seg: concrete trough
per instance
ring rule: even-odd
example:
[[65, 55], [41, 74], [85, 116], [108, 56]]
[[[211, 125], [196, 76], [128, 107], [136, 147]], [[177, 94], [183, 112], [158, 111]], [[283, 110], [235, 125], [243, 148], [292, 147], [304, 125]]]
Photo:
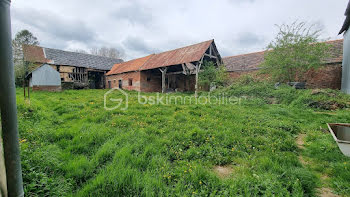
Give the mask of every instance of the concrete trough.
[[329, 130], [331, 133], [339, 148], [344, 155], [350, 157], [350, 124], [344, 123], [327, 123]]

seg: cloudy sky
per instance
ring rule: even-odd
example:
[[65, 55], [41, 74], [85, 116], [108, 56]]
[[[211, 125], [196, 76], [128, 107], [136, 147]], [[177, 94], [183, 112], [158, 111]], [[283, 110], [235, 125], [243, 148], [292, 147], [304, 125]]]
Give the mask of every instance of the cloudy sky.
[[222, 56], [228, 56], [263, 50], [273, 38], [277, 30], [274, 24], [290, 23], [296, 20], [314, 23], [323, 28], [322, 39], [338, 39], [343, 37], [337, 35], [345, 18], [344, 14], [348, 0], [216, 0], [178, 0], [174, 1], [158, 0], [32, 0], [12, 0], [12, 29], [13, 35], [21, 29], [29, 29], [39, 40], [41, 46], [66, 50], [73, 50], [82, 49], [87, 51], [91, 48], [104, 46], [117, 48], [125, 53], [125, 60], [139, 57], [184, 46], [211, 39], [215, 39], [218, 49]]

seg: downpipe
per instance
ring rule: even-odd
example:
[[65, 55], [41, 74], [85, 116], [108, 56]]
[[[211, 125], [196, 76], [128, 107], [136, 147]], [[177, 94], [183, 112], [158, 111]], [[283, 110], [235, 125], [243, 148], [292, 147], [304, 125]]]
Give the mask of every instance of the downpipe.
[[1, 112], [2, 134], [4, 154], [6, 172], [7, 186], [7, 192], [9, 197], [20, 197], [24, 196], [21, 165], [20, 159], [19, 138], [18, 134], [16, 100], [16, 93], [14, 75], [14, 68], [12, 52], [11, 35], [10, 0], [0, 0], [0, 72], [0, 106]]

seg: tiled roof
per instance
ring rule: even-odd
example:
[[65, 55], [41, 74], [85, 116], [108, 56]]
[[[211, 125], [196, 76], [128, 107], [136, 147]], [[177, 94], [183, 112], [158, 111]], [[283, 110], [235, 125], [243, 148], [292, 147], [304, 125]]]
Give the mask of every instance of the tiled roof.
[[[226, 57], [223, 58], [224, 65], [226, 66], [226, 70], [230, 72], [237, 71], [242, 71], [257, 70], [263, 62], [266, 51], [262, 51], [260, 52], [251, 53], [234, 56]], [[325, 59], [325, 63], [337, 63], [342, 62], [343, 56], [343, 40], [341, 39], [339, 40], [335, 40], [324, 42], [330, 45], [330, 58]]]
[[115, 74], [128, 72], [132, 71], [136, 71], [148, 60], [153, 56], [153, 54], [145, 57], [144, 57], [132, 60], [118, 64], [115, 64], [113, 67], [106, 75], [111, 75]]
[[223, 62], [226, 67], [226, 70], [230, 72], [235, 71], [243, 71], [254, 70], [258, 69], [259, 65], [264, 61], [264, 57], [265, 51], [260, 51], [262, 52], [258, 52], [233, 56], [223, 58]]
[[114, 65], [111, 71], [106, 74], [109, 75], [123, 73], [132, 71], [145, 70], [153, 69], [163, 67], [185, 63], [191, 63], [189, 62], [199, 61], [209, 47], [213, 43], [214, 45], [214, 40], [207, 41], [177, 49], [157, 54], [150, 55], [145, 57], [132, 60], [118, 64]]
[[36, 46], [23, 45], [24, 57], [26, 61], [40, 63], [48, 63], [58, 65], [67, 65], [72, 66], [89, 68], [101, 70], [110, 70], [114, 64], [123, 62], [123, 60], [94, 55], [79, 53], [75, 52], [71, 52], [55, 49], [47, 48]]
[[342, 62], [343, 58], [343, 39], [338, 39], [340, 40], [334, 40], [325, 42], [325, 43], [329, 44], [330, 48], [329, 50], [330, 54], [330, 57], [325, 60], [325, 63], [337, 63]]

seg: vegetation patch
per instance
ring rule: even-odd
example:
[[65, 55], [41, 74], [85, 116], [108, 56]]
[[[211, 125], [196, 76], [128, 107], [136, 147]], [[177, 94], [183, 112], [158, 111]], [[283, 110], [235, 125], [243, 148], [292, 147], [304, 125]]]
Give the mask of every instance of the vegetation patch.
[[[17, 89], [17, 97], [21, 153], [24, 185], [26, 196], [193, 196], [219, 195], [224, 196], [315, 196], [317, 189], [323, 187], [318, 174], [326, 174], [329, 178], [327, 183], [336, 193], [347, 196], [350, 192], [350, 160], [342, 155], [330, 134], [320, 131], [320, 126], [326, 129], [326, 122], [350, 122], [350, 114], [347, 108], [333, 110], [331, 115], [324, 113], [314, 113], [326, 111], [308, 106], [306, 101], [315, 100], [321, 101], [332, 100], [343, 103], [350, 102], [349, 97], [334, 90], [335, 95], [321, 94], [312, 95], [310, 90], [298, 90], [288, 87], [274, 88], [272, 84], [264, 83], [257, 83], [253, 81], [245, 85], [235, 84], [225, 89], [217, 89], [212, 95], [226, 92], [228, 96], [250, 96], [237, 104], [211, 105], [144, 105], [138, 104], [137, 92], [129, 92], [129, 108], [125, 111], [120, 110], [106, 111], [103, 104], [105, 90], [71, 90], [57, 93], [39, 92], [32, 92], [30, 106], [23, 101], [22, 90]], [[305, 133], [304, 150], [300, 151], [295, 138], [301, 133]], [[303, 165], [299, 159], [300, 154], [313, 165]], [[276, 98], [278, 103], [269, 105], [267, 98]], [[219, 169], [224, 169], [225, 179], [217, 175]], [[122, 94], [114, 93], [115, 98], [122, 98]], [[180, 96], [187, 95], [176, 93]]]

